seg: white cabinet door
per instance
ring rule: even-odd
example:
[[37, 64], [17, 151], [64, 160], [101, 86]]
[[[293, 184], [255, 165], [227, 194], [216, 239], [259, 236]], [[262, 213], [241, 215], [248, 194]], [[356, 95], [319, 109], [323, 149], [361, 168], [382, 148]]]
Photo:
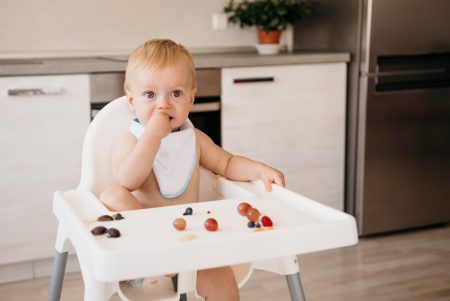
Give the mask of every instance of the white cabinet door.
[[65, 75], [58, 76], [0, 77], [0, 139], [1, 143], [0, 158], [0, 206], [2, 210], [2, 218], [0, 218], [0, 264], [45, 258], [53, 256], [57, 224], [52, 212], [52, 195], [54, 191], [76, 188], [80, 175], [82, 141], [90, 120], [89, 83], [87, 75]]
[[240, 68], [226, 68], [222, 70], [222, 146], [231, 152], [264, 162], [277, 168], [285, 173], [287, 188], [318, 201], [343, 211], [344, 179], [346, 89], [346, 63], [333, 63], [331, 64], [312, 64], [283, 66]]

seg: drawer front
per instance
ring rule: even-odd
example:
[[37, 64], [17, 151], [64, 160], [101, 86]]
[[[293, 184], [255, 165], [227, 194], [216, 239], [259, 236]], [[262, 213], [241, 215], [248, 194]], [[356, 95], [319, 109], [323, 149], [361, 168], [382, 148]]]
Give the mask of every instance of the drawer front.
[[273, 166], [285, 173], [287, 188], [318, 201], [338, 209], [343, 210], [344, 182], [345, 119], [346, 65], [342, 63], [334, 64], [312, 64], [285, 66], [238, 68], [226, 68], [222, 70], [222, 144], [224, 148], [233, 153], [249, 157]]
[[221, 92], [221, 73], [220, 69], [212, 68], [214, 69], [196, 69], [197, 90], [196, 96], [201, 97], [220, 96]]
[[52, 195], [54, 191], [75, 188], [79, 180], [81, 161], [81, 151], [83, 138], [90, 121], [89, 84], [87, 75], [8, 77], [0, 78], [0, 137], [2, 144], [0, 159], [0, 204], [4, 213], [0, 223], [0, 228], [4, 234], [0, 242], [0, 264], [50, 257], [54, 252], [54, 246], [57, 224], [52, 212]]
[[91, 103], [104, 103], [109, 102], [115, 99], [125, 95], [124, 89], [125, 73], [123, 72], [118, 72], [114, 73], [103, 73], [91, 74], [89, 75], [90, 85], [90, 99]]

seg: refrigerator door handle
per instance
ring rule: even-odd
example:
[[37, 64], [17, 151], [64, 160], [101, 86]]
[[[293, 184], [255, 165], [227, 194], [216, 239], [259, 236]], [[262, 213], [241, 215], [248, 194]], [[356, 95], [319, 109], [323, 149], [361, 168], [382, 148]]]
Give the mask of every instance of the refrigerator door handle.
[[443, 69], [429, 69], [423, 72], [418, 72], [415, 70], [399, 72], [379, 73], [375, 78], [375, 91], [378, 92], [397, 91], [422, 89], [445, 88], [450, 87], [450, 71]]

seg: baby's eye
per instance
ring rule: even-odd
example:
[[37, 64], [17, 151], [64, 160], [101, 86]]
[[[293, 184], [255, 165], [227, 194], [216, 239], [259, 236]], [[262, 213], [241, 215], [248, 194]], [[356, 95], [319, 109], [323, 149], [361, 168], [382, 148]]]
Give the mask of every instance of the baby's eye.
[[175, 90], [171, 92], [171, 96], [176, 98], [181, 97], [182, 93], [183, 92], [179, 90]]
[[151, 99], [155, 97], [155, 93], [152, 91], [147, 91], [149, 92], [145, 92], [144, 95], [147, 99]]

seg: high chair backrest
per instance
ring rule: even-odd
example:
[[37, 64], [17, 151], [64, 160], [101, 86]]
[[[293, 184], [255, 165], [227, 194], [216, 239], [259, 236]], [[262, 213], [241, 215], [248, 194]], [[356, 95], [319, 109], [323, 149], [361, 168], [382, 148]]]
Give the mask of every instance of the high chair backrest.
[[78, 189], [83, 189], [90, 190], [97, 196], [108, 186], [112, 183], [113, 179], [111, 167], [111, 153], [112, 145], [115, 139], [120, 132], [127, 130], [134, 115], [130, 109], [125, 96], [123, 96], [107, 104], [95, 117], [88, 128], [83, 142], [82, 159], [81, 177]]

